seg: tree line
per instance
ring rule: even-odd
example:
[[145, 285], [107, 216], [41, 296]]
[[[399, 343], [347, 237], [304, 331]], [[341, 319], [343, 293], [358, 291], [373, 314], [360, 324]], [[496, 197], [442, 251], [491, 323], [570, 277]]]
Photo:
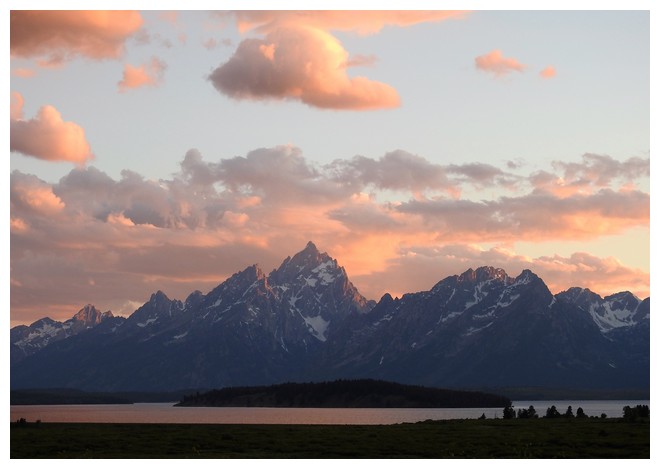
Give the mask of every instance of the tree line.
[[[533, 404], [526, 409], [518, 409], [516, 412], [511, 405], [504, 406], [503, 415], [503, 419], [515, 419], [513, 418], [527, 419], [540, 418]], [[581, 406], [579, 406], [574, 414], [572, 406], [569, 405], [564, 413], [560, 413], [554, 404], [553, 405], [547, 409], [544, 418], [588, 418]], [[626, 406], [623, 407], [623, 419], [630, 421], [634, 421], [640, 419], [648, 419], [650, 416], [650, 410], [648, 405], [638, 405], [634, 407]], [[607, 418], [606, 414], [602, 413], [599, 418]], [[481, 418], [485, 418], [484, 414]]]

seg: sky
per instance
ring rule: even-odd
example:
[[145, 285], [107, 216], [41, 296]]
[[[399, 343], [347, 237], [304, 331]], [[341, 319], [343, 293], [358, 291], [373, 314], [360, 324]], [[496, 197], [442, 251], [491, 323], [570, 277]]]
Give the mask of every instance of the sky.
[[[195, 289], [206, 293], [237, 271], [257, 263], [267, 273], [312, 241], [344, 266], [351, 281], [369, 299], [429, 289], [443, 278], [485, 265], [503, 268], [512, 277], [529, 268], [542, 278], [554, 294], [576, 285], [604, 296], [627, 289], [642, 299], [650, 295], [650, 127], [650, 2], [613, 2], [620, 10], [567, 10], [503, 10], [468, 7], [460, 10], [314, 11], [286, 10], [209, 11], [190, 3], [196, 10], [88, 11], [4, 11], [8, 33], [9, 129], [9, 302], [11, 327], [45, 317], [65, 321], [87, 304], [127, 317], [157, 290], [182, 301]], [[32, 2], [9, 2], [11, 9], [27, 8]]]

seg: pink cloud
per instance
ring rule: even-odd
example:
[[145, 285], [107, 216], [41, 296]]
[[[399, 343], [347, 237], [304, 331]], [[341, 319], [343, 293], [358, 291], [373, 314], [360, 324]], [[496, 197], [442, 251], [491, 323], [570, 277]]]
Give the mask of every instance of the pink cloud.
[[535, 190], [552, 193], [561, 197], [568, 197], [575, 194], [591, 194], [603, 188], [635, 189], [635, 181], [650, 177], [650, 160], [637, 157], [632, 157], [624, 161], [619, 161], [607, 155], [587, 154], [582, 155], [582, 162], [578, 163], [574, 162], [569, 163], [558, 161], [551, 163], [557, 174], [544, 171], [540, 171], [530, 176], [530, 181]]
[[59, 111], [52, 106], [44, 106], [40, 108], [35, 119], [22, 120], [22, 97], [16, 93], [10, 112], [10, 151], [14, 151], [43, 160], [52, 161], [67, 161], [79, 164], [83, 164], [94, 158], [90, 146], [86, 139], [84, 129], [75, 123], [64, 121]]
[[[142, 304], [157, 288], [180, 300], [196, 289], [209, 291], [226, 277], [254, 262], [267, 271], [278, 266], [284, 257], [300, 250], [310, 239], [340, 261], [361, 293], [376, 300], [386, 291], [396, 294], [427, 289], [444, 277], [486, 264], [501, 267], [514, 276], [527, 267], [542, 277], [554, 292], [573, 286], [585, 286], [602, 295], [627, 289], [641, 296], [648, 292], [648, 272], [622, 264], [614, 258], [602, 258], [582, 252], [559, 256], [552, 250], [563, 241], [585, 241], [583, 252], [589, 249], [588, 241], [636, 228], [642, 231], [649, 226], [649, 194], [636, 190], [618, 190], [594, 185], [594, 191], [566, 196], [540, 190], [522, 175], [517, 188], [530, 193], [495, 199], [490, 190], [506, 173], [486, 164], [439, 165], [400, 150], [378, 158], [356, 157], [318, 166], [293, 146], [258, 149], [241, 156], [206, 162], [197, 150], [190, 150], [181, 163], [181, 171], [170, 180], [151, 181], [129, 170], [116, 180], [93, 167], [77, 167], [55, 184], [15, 171], [11, 175], [11, 320], [49, 314], [66, 320], [80, 305], [91, 302], [104, 309], [123, 312], [127, 304]], [[577, 163], [554, 162], [549, 178], [581, 179], [599, 171], [605, 173], [599, 183], [648, 178], [648, 161], [620, 161], [592, 155]], [[520, 240], [548, 242], [548, 255], [531, 259], [514, 250]], [[475, 184], [474, 200], [448, 197], [446, 187], [456, 184]], [[495, 246], [484, 250], [477, 243]]]
[[217, 90], [235, 99], [282, 99], [297, 100], [314, 107], [333, 109], [366, 110], [399, 107], [400, 99], [395, 89], [388, 85], [362, 77], [348, 77], [345, 65], [348, 61], [349, 55], [337, 39], [322, 30], [305, 27], [287, 26], [268, 33], [264, 39], [247, 39], [242, 42], [231, 59], [213, 72], [209, 78]]
[[253, 99], [297, 100], [314, 107], [340, 110], [366, 110], [394, 108], [400, 106], [400, 99], [395, 89], [389, 85], [360, 76], [350, 78], [346, 72], [346, 67], [374, 64], [374, 56], [358, 56], [350, 58], [348, 53], [337, 39], [327, 31], [354, 31], [360, 34], [374, 34], [386, 26], [408, 26], [425, 22], [433, 22], [465, 17], [466, 13], [459, 11], [235, 11], [215, 14], [223, 19], [228, 17], [235, 20], [240, 32], [252, 30], [264, 35], [262, 39], [251, 38], [242, 41], [232, 58], [213, 72], [209, 78], [217, 90], [233, 99]]
[[[59, 197], [53, 193], [52, 187], [46, 183], [33, 176], [16, 173], [12, 175], [10, 183], [10, 200], [14, 213], [19, 212], [25, 215], [32, 214], [37, 214], [43, 216], [51, 217], [64, 210], [65, 205]], [[26, 220], [21, 219], [24, 225]]]
[[12, 70], [11, 74], [14, 76], [22, 78], [29, 78], [33, 77], [36, 73], [33, 69], [21, 68], [17, 68]]
[[22, 110], [24, 103], [24, 99], [20, 93], [16, 92], [12, 92], [10, 100], [10, 119], [13, 120], [23, 119], [23, 110]]
[[[449, 276], [460, 274], [469, 268], [488, 266], [503, 268], [509, 276], [516, 277], [523, 269], [530, 269], [542, 278], [551, 292], [555, 294], [575, 286], [589, 289], [603, 296], [627, 290], [642, 298], [649, 296], [650, 290], [650, 277], [648, 273], [639, 269], [626, 266], [612, 257], [602, 258], [583, 252], [575, 253], [567, 257], [557, 255], [532, 258], [518, 254], [513, 251], [499, 247], [484, 250], [475, 245], [458, 244], [436, 245], [434, 244], [401, 246], [397, 256], [391, 257], [389, 261], [382, 269], [354, 276], [353, 281], [368, 298], [378, 298], [386, 292], [398, 296], [407, 292], [431, 289], [437, 282]], [[386, 285], [395, 288], [388, 291]]]
[[513, 71], [524, 72], [525, 66], [513, 58], [507, 58], [503, 56], [501, 50], [496, 49], [486, 54], [475, 58], [475, 65], [477, 69], [493, 74], [498, 77], [503, 76]]
[[322, 11], [257, 11], [246, 10], [224, 13], [220, 15], [234, 17], [241, 32], [256, 29], [262, 32], [270, 31], [284, 24], [304, 25], [325, 30], [331, 30], [354, 31], [360, 34], [371, 34], [376, 33], [386, 26], [393, 26], [404, 27], [427, 22], [437, 22], [452, 19], [462, 19], [470, 13], [465, 11], [425, 11], [421, 10], [399, 11], [380, 11], [376, 10], [360, 11], [342, 11], [338, 10]]
[[[417, 217], [417, 223], [427, 229], [436, 231], [438, 242], [450, 243], [459, 241], [472, 242], [514, 242], [518, 240], [536, 241], [587, 240], [610, 234], [622, 233], [635, 226], [648, 227], [650, 219], [650, 194], [639, 191], [613, 191], [609, 189], [603, 189], [593, 194], [576, 194], [563, 198], [550, 193], [533, 193], [516, 197], [501, 197], [495, 200], [474, 201], [468, 200], [454, 200], [438, 198], [434, 200], [413, 200], [399, 204], [395, 210]], [[412, 224], [416, 218], [411, 217]]]
[[124, 92], [128, 90], [146, 86], [158, 86], [162, 81], [163, 76], [167, 66], [163, 61], [153, 56], [150, 62], [136, 67], [125, 63], [122, 80], [118, 84], [118, 88], [120, 92]]
[[132, 11], [53, 11], [11, 10], [10, 49], [12, 57], [33, 58], [45, 58], [47, 62], [59, 62], [78, 56], [94, 59], [112, 59], [120, 57], [123, 52], [126, 39], [139, 30], [143, 22], [139, 13]]
[[556, 76], [556, 71], [554, 67], [553, 66], [549, 66], [545, 68], [539, 73], [541, 77], [547, 79], [552, 78]]

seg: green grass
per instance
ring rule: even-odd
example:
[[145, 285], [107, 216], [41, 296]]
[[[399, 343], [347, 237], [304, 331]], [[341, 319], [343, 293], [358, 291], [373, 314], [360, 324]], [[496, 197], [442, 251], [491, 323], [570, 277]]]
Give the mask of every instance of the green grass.
[[21, 426], [11, 423], [10, 438], [10, 458], [645, 458], [650, 458], [650, 420], [630, 422], [619, 419], [488, 419], [484, 420], [451, 420], [392, 425], [245, 425], [211, 424], [121, 424], [31, 423]]

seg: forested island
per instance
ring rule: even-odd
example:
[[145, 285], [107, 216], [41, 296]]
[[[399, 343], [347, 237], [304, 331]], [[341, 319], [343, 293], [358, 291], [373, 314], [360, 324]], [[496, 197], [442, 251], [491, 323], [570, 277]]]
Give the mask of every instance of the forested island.
[[503, 407], [511, 405], [511, 400], [507, 397], [475, 391], [464, 391], [409, 385], [370, 379], [360, 380], [339, 380], [331, 382], [307, 383], [288, 383], [266, 386], [242, 387], [231, 387], [185, 396], [176, 406], [205, 407], [259, 407], [340, 408], [454, 408]]

